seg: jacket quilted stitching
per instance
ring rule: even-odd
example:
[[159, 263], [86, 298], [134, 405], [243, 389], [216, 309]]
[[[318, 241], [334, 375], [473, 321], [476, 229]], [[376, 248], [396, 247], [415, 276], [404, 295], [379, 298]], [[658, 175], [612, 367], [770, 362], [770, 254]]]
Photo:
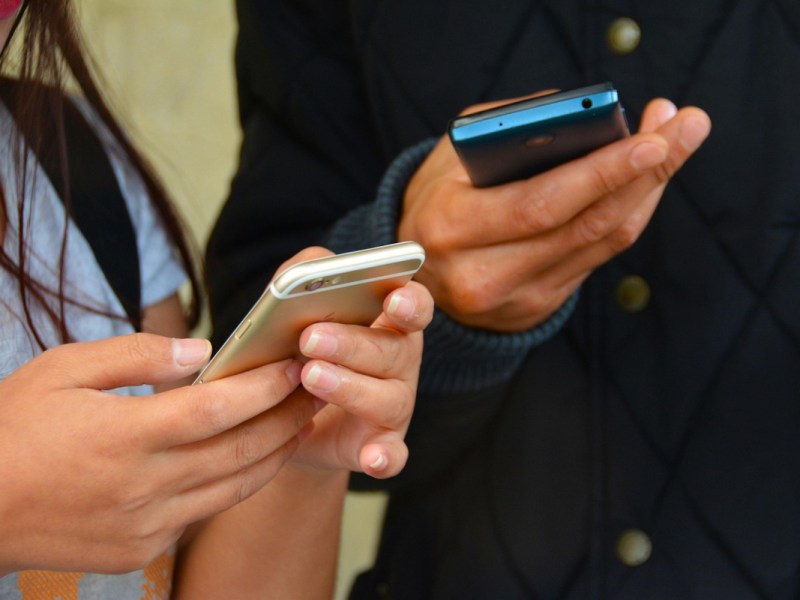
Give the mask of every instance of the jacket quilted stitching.
[[[320, 242], [349, 209], [371, 202], [380, 175], [402, 150], [444, 130], [448, 119], [471, 103], [608, 80], [615, 82], [632, 123], [636, 123], [647, 99], [661, 95], [708, 110], [714, 125], [711, 138], [671, 183], [651, 224], [635, 246], [587, 280], [574, 316], [560, 334], [532, 351], [511, 382], [464, 394], [421, 393], [409, 438], [412, 456], [406, 472], [388, 484], [393, 492], [376, 567], [360, 579], [353, 596], [359, 598], [800, 598], [800, 227], [800, 126], [796, 108], [800, 75], [800, 5], [795, 1], [718, 0], [658, 2], [553, 0], [459, 1], [239, 1], [242, 28], [238, 60], [245, 139], [243, 161], [210, 246], [209, 264], [225, 264], [216, 279], [215, 319], [222, 335], [260, 285], [246, 284], [256, 271], [267, 275], [297, 247]], [[641, 45], [630, 55], [617, 56], [608, 49], [604, 35], [613, 18], [632, 16], [642, 27]], [[639, 567], [624, 566], [616, 557], [617, 539], [630, 528], [645, 531], [653, 545], [652, 557]], [[623, 312], [614, 298], [618, 283], [629, 274], [644, 277], [653, 294], [642, 312]], [[229, 289], [242, 289], [241, 298], [229, 298]]]

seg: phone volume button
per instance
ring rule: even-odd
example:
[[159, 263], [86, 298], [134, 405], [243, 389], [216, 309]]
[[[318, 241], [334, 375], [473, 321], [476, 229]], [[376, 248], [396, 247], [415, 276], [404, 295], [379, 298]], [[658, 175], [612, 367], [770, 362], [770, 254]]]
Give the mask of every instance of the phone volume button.
[[240, 339], [244, 336], [251, 326], [252, 323], [250, 319], [248, 319], [240, 326], [235, 335], [236, 339]]

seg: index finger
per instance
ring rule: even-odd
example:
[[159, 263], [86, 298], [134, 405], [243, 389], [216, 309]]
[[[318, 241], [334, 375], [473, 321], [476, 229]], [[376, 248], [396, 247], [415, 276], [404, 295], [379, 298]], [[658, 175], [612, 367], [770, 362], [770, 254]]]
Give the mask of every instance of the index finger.
[[[673, 173], [686, 161], [708, 132], [708, 117], [698, 109], [690, 107], [681, 110], [671, 120], [656, 131], [636, 134], [608, 145], [580, 158], [528, 179], [490, 188], [477, 189], [463, 181], [451, 183], [458, 188], [451, 195], [448, 226], [440, 235], [449, 236], [448, 245], [455, 247], [486, 246], [526, 238], [560, 227], [597, 200], [615, 192], [643, 175], [655, 173], [666, 163], [670, 164], [669, 175]], [[687, 129], [702, 130], [696, 143], [682, 144], [680, 136], [674, 133], [684, 130], [690, 121], [695, 121]]]
[[145, 403], [145, 410], [139, 421], [142, 430], [140, 434], [153, 449], [163, 449], [207, 439], [232, 428], [273, 407], [285, 399], [299, 385], [301, 365], [295, 360], [286, 360], [206, 383], [182, 387], [148, 397]]

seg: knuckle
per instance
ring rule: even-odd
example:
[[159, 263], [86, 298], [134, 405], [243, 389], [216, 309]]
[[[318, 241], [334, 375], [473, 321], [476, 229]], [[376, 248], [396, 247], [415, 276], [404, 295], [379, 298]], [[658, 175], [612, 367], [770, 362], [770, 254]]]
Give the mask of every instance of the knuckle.
[[608, 231], [607, 223], [605, 219], [594, 211], [582, 217], [578, 220], [577, 227], [578, 241], [582, 244], [591, 244], [603, 238], [607, 235]]
[[682, 165], [681, 161], [673, 157], [672, 157], [652, 170], [652, 174], [656, 181], [661, 185], [667, 184], [672, 178]]
[[643, 229], [643, 227], [639, 219], [635, 218], [629, 218], [608, 237], [608, 241], [609, 245], [613, 251], [618, 252], [625, 250], [633, 245], [639, 237]]
[[559, 218], [553, 213], [553, 199], [559, 197], [559, 190], [554, 184], [544, 187], [540, 184], [526, 197], [524, 202], [513, 203], [511, 213], [513, 221], [520, 224], [527, 230], [534, 233], [552, 230], [560, 225]]
[[199, 403], [197, 402], [193, 411], [194, 417], [203, 429], [207, 429], [218, 433], [226, 430], [230, 425], [228, 419], [229, 412], [228, 407], [231, 403], [226, 393], [217, 390], [216, 393], [204, 395]]
[[234, 433], [233, 440], [233, 456], [234, 464], [237, 470], [243, 470], [259, 460], [261, 457], [261, 449], [257, 435], [251, 426], [246, 425], [237, 428]]
[[362, 377], [345, 377], [343, 380], [346, 385], [348, 399], [348, 403], [353, 407], [357, 407], [363, 404], [368, 398], [369, 391], [366, 387]]
[[394, 395], [388, 405], [389, 409], [386, 415], [385, 424], [394, 429], [399, 429], [405, 426], [410, 420], [414, 403], [412, 391], [405, 387], [401, 392]]
[[600, 201], [579, 215], [575, 222], [575, 232], [579, 246], [593, 243], [607, 236], [610, 230], [614, 215], [612, 210], [607, 202]]
[[402, 352], [400, 343], [398, 343], [397, 336], [388, 333], [387, 335], [383, 335], [378, 339], [369, 339], [364, 341], [364, 347], [362, 350], [365, 356], [371, 356], [374, 362], [375, 374], [379, 376], [384, 377], [393, 373], [400, 360]]
[[389, 375], [395, 373], [397, 365], [402, 365], [405, 361], [403, 360], [406, 355], [406, 347], [408, 343], [407, 339], [402, 337], [392, 335], [388, 337], [388, 342], [382, 346], [383, 350], [382, 355], [382, 361], [379, 367], [380, 374], [385, 375]]
[[496, 308], [499, 303], [496, 297], [495, 283], [491, 275], [483, 268], [462, 270], [453, 273], [448, 283], [450, 289], [449, 294], [452, 303], [462, 315], [473, 317], [481, 315]]
[[259, 491], [267, 482], [273, 478], [280, 468], [288, 459], [297, 447], [297, 439], [296, 437], [269, 454], [268, 458], [239, 471], [235, 477], [233, 490], [229, 500], [229, 506], [237, 505]]
[[[344, 364], [349, 363], [354, 360], [358, 356], [360, 352], [364, 352], [364, 346], [368, 344], [363, 340], [361, 336], [342, 335], [338, 337], [339, 344], [337, 348], [336, 356], [335, 360], [340, 364]], [[371, 350], [367, 347], [367, 351]]]
[[589, 155], [588, 160], [590, 167], [589, 184], [599, 198], [613, 193], [619, 185], [614, 176], [614, 171], [610, 168], [596, 155]]
[[[155, 482], [143, 481], [135, 485], [121, 486], [116, 490], [110, 490], [109, 492], [115, 503], [123, 510], [125, 514], [135, 515], [144, 510], [152, 504], [157, 492]], [[130, 530], [133, 535], [139, 530], [143, 530], [144, 526], [140, 524], [131, 528]]]
[[239, 471], [237, 475], [237, 483], [231, 505], [237, 505], [251, 496], [259, 489], [257, 482], [251, 468], [247, 468]]
[[164, 344], [158, 343], [158, 336], [144, 333], [134, 333], [128, 337], [129, 342], [126, 347], [130, 358], [137, 362], [143, 360], [154, 360], [159, 362], [172, 363], [172, 353], [166, 348]]

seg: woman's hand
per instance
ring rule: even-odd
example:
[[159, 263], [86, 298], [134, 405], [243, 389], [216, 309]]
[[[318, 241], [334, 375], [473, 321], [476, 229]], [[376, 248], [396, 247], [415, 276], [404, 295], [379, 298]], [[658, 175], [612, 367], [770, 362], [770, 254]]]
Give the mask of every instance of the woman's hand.
[[[388, 295], [381, 316], [369, 327], [331, 323], [317, 323], [306, 328], [300, 338], [300, 350], [310, 359], [302, 369], [302, 388], [293, 394], [314, 401], [321, 410], [314, 418], [314, 425], [286, 467], [256, 495], [205, 523], [181, 554], [174, 597], [191, 599], [283, 597], [330, 598], [335, 577], [341, 515], [349, 471], [363, 471], [380, 479], [397, 474], [404, 467], [408, 453], [404, 440], [414, 406], [423, 341], [422, 331], [432, 317], [433, 299], [422, 285], [412, 282]], [[304, 251], [290, 262], [328, 254], [320, 248]]]
[[306, 390], [329, 405], [314, 418], [314, 429], [293, 458], [291, 463], [325, 469], [345, 469], [349, 471], [362, 471], [374, 477], [383, 478], [394, 476], [404, 467], [407, 457], [407, 449], [403, 440], [413, 411], [423, 344], [422, 332], [432, 318], [433, 302], [427, 290], [418, 283], [412, 282], [402, 288], [395, 290], [385, 299], [383, 312], [370, 328], [334, 323], [318, 323], [307, 328], [301, 336], [300, 349], [310, 360], [302, 369], [302, 383]]
[[122, 386], [174, 381], [196, 372], [208, 358], [211, 346], [204, 340], [176, 340], [148, 334], [137, 334], [103, 341], [63, 345], [43, 353], [0, 382], [0, 480], [4, 481], [0, 502], [0, 573], [31, 568], [55, 570], [128, 571], [144, 566], [179, 539], [187, 525], [224, 510], [252, 495], [271, 479], [298, 445], [298, 434], [310, 422], [317, 407], [309, 394], [295, 394], [283, 402], [298, 387], [301, 367], [295, 360], [276, 363], [210, 384], [184, 387], [151, 396], [125, 397], [104, 391]]

